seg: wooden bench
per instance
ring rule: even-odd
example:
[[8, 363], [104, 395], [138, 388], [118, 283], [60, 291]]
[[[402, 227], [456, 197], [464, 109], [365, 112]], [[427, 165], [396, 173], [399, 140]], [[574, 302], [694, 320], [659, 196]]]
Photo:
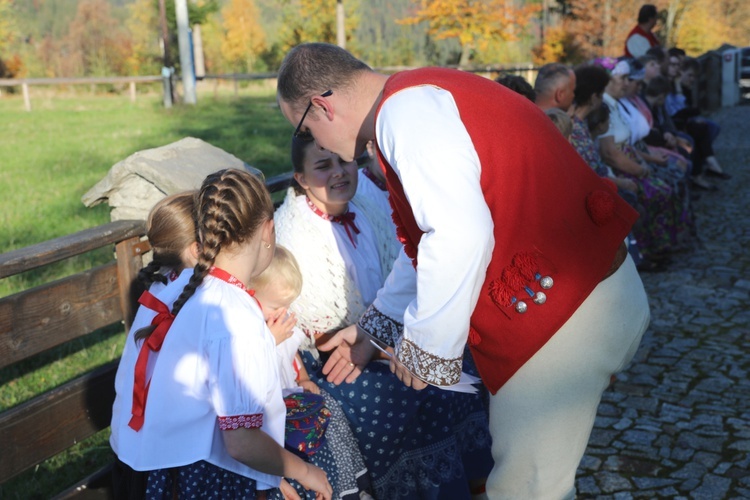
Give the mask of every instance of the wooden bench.
[[[38, 268], [103, 247], [114, 246], [115, 259], [108, 263], [0, 299], [0, 369], [33, 358], [66, 342], [87, 336], [104, 327], [120, 324], [129, 329], [141, 290], [135, 278], [143, 265], [143, 255], [151, 249], [145, 237], [145, 221], [117, 221], [0, 255], [0, 279]], [[118, 362], [116, 360], [0, 413], [0, 480], [1, 484], [100, 431], [109, 427], [114, 396], [114, 379]], [[87, 497], [108, 498], [112, 497], [109, 465], [73, 485], [59, 485], [63, 490], [56, 498]], [[271, 192], [280, 192], [290, 184], [291, 174], [282, 174], [265, 182]]]

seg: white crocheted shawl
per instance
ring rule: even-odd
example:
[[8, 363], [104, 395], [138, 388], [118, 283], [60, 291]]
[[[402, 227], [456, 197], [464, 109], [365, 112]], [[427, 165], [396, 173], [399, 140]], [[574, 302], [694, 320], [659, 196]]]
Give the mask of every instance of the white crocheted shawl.
[[[291, 251], [297, 260], [303, 275], [302, 292], [291, 308], [297, 315], [299, 327], [308, 334], [330, 333], [356, 323], [369, 305], [364, 302], [355, 282], [347, 272], [345, 262], [338, 249], [317, 225], [306, 223], [297, 200], [297, 196], [293, 188], [289, 188], [283, 203], [276, 211], [274, 216], [277, 242]], [[362, 216], [366, 218], [375, 235], [382, 274], [381, 280], [384, 281], [391, 269], [401, 247], [396, 237], [395, 229], [389, 212], [383, 208], [383, 202], [368, 193], [364, 195], [359, 188], [357, 193], [350, 203], [354, 204], [358, 222]]]

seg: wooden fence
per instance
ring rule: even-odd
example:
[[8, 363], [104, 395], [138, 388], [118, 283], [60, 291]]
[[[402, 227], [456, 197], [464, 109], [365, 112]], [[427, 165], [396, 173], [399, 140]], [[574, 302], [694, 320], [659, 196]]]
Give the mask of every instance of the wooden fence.
[[128, 84], [131, 102], [136, 102], [136, 84], [141, 83], [161, 82], [165, 79], [161, 76], [130, 76], [128, 77], [97, 77], [75, 78], [39, 78], [17, 79], [0, 79], [0, 87], [21, 87], [26, 111], [32, 111], [30, 86], [75, 85], [119, 84]]

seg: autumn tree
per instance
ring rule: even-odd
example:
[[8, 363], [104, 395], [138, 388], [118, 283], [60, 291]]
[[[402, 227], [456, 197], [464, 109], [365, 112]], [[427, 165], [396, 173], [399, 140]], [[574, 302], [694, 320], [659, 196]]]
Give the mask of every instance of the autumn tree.
[[677, 6], [678, 10], [675, 17], [674, 44], [684, 49], [689, 54], [695, 56], [717, 48], [725, 43], [740, 46], [750, 45], [750, 3], [745, 0], [672, 0]]
[[234, 70], [238, 72], [248, 72], [253, 70], [260, 54], [266, 48], [265, 35], [260, 23], [259, 12], [253, 0], [231, 0], [229, 4], [222, 10], [223, 26], [225, 33], [221, 48], [222, 55]]
[[74, 18], [69, 27], [68, 33], [64, 40], [64, 49], [67, 56], [64, 67], [66, 73], [78, 76], [122, 74], [127, 74], [126, 63], [130, 50], [130, 38], [117, 21], [111, 14], [109, 1], [104, 0], [81, 0]]
[[145, 74], [152, 75], [160, 73], [162, 54], [160, 43], [159, 10], [154, 0], [136, 0], [127, 7], [129, 15], [125, 24], [132, 41], [132, 49], [127, 59], [127, 67], [133, 75]]
[[525, 30], [534, 14], [539, 11], [539, 5], [528, 5], [517, 7], [509, 0], [420, 0], [416, 11], [412, 16], [396, 21], [405, 24], [428, 23], [428, 33], [438, 40], [454, 39], [459, 42], [461, 49], [459, 65], [463, 66], [469, 63], [473, 51], [486, 49], [489, 43], [496, 41], [517, 40]]
[[0, 78], [11, 78], [21, 76], [25, 73], [25, 66], [22, 58], [17, 50], [21, 40], [20, 29], [16, 13], [12, 0], [0, 0]]
[[[335, 44], [337, 40], [336, 19], [336, 0], [282, 0], [281, 26], [278, 37], [279, 50], [284, 53], [300, 43], [311, 42], [323, 42]], [[357, 53], [357, 46], [350, 46], [350, 42], [354, 40], [354, 33], [359, 23], [358, 9], [360, 0], [344, 0], [346, 14], [344, 31], [348, 50]]]

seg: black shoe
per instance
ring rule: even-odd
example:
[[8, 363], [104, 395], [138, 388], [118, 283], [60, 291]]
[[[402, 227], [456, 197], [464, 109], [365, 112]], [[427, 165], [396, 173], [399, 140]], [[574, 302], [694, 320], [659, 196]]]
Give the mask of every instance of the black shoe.
[[725, 172], [720, 172], [708, 169], [706, 169], [705, 174], [716, 177], [722, 179], [730, 179], [732, 178], [731, 174], [729, 174]]

